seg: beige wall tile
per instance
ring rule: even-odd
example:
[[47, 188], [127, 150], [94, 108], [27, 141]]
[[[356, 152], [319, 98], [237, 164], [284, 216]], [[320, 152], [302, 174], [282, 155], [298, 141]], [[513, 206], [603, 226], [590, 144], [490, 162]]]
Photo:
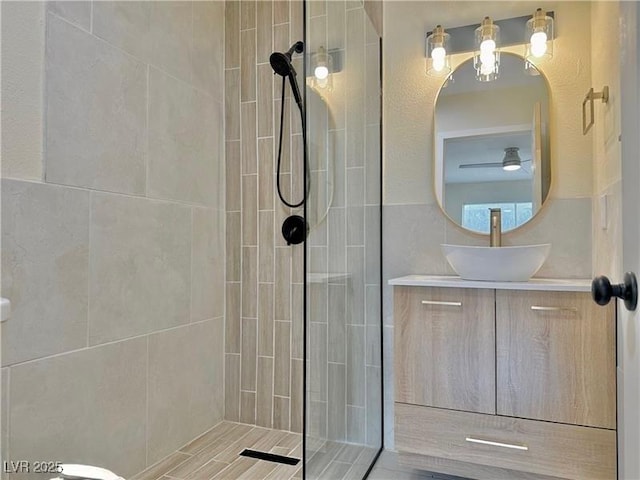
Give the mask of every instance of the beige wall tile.
[[[291, 137], [290, 120], [291, 116], [289, 107], [290, 99], [285, 97], [285, 109], [283, 122], [284, 128], [282, 135], [283, 139], [280, 158], [280, 173], [290, 173], [291, 169], [290, 150]], [[277, 172], [277, 168], [280, 128], [281, 124], [281, 96], [280, 91], [282, 83], [277, 80], [274, 83], [274, 88], [278, 91], [277, 98], [274, 102], [274, 110], [273, 108], [274, 119], [273, 124], [277, 137], [274, 137], [274, 172]], [[286, 193], [286, 198], [289, 199], [289, 203], [293, 203], [290, 198], [290, 192], [287, 188]], [[289, 92], [289, 87], [287, 87], [285, 92]], [[286, 192], [283, 187], [283, 192]]]
[[364, 275], [365, 261], [364, 256], [365, 252], [363, 247], [347, 247], [347, 270], [351, 276], [348, 283], [347, 300], [347, 324], [364, 324], [365, 299], [364, 282]]
[[[273, 92], [274, 76], [273, 71], [269, 63], [257, 65], [257, 82], [258, 95], [257, 104], [258, 134], [259, 137], [274, 136], [273, 119], [274, 118], [272, 92]], [[271, 37], [269, 36], [269, 43], [268, 53], [258, 57], [258, 61], [269, 61]], [[259, 2], [259, 5], [271, 5], [271, 2]], [[269, 35], [271, 34], [271, 30], [269, 27]]]
[[242, 246], [254, 246], [258, 244], [258, 207], [257, 203], [258, 175], [242, 175]]
[[273, 424], [273, 357], [261, 357], [258, 357], [256, 404], [256, 424], [268, 428], [272, 428]]
[[304, 285], [302, 284], [295, 283], [291, 285], [292, 305], [291, 334], [291, 355], [292, 359], [303, 359], [303, 354], [304, 340], [303, 329], [305, 320], [303, 304], [304, 296]]
[[191, 208], [169, 203], [102, 193], [93, 193], [91, 204], [91, 244], [89, 264], [89, 340], [92, 345], [160, 330], [189, 322], [191, 278]]
[[301, 0], [290, 0], [290, 16], [291, 34], [291, 38], [293, 41], [302, 40], [304, 39], [303, 24], [304, 26], [304, 2]]
[[[240, 80], [241, 102], [256, 101], [256, 28], [249, 30], [242, 30], [240, 34], [241, 50], [241, 54], [240, 65], [242, 74]], [[242, 0], [242, 7], [249, 2]]]
[[242, 127], [242, 142], [241, 146], [242, 160], [242, 175], [258, 173], [257, 164], [257, 147], [256, 124], [256, 102], [241, 103]]
[[278, 0], [273, 2], [273, 25], [275, 25], [289, 22], [289, 0]]
[[46, 179], [50, 182], [140, 195], [145, 192], [146, 133], [146, 99], [147, 67], [122, 52], [49, 13], [46, 54], [46, 119], [47, 125], [45, 142], [46, 160]]
[[308, 327], [309, 337], [315, 340], [309, 344], [309, 366], [307, 378], [309, 396], [309, 400], [315, 402], [319, 401], [326, 402], [327, 398], [327, 370], [328, 366], [327, 349], [327, 323], [315, 323], [311, 322]]
[[241, 19], [241, 29], [243, 30], [256, 28], [256, 0], [242, 0], [240, 5]]
[[0, 408], [0, 442], [1, 446], [0, 450], [0, 454], [4, 460], [9, 459], [8, 453], [9, 437], [8, 438], [9, 429], [9, 368], [2, 368], [1, 373], [1, 387]]
[[363, 166], [364, 152], [365, 98], [362, 91], [365, 81], [365, 49], [363, 40], [364, 36], [364, 9], [347, 10], [346, 37], [346, 55], [351, 59], [350, 64], [349, 76], [346, 86], [346, 101], [347, 166]]
[[366, 445], [377, 446], [381, 445], [382, 439], [382, 435], [380, 418], [382, 413], [382, 390], [381, 385], [382, 379], [380, 367], [366, 366], [366, 373]]
[[221, 191], [223, 158], [223, 147], [221, 106], [207, 95], [200, 92], [152, 67], [149, 72], [149, 138], [148, 195], [152, 197], [176, 200], [212, 206], [216, 205], [217, 191]]
[[347, 286], [338, 284], [330, 284], [328, 288], [328, 311], [328, 361], [333, 362], [342, 363], [346, 363], [347, 304]]
[[308, 412], [308, 422], [307, 429], [308, 435], [317, 439], [323, 439], [327, 438], [327, 401], [315, 401], [311, 400], [309, 403]]
[[240, 422], [250, 424], [255, 424], [256, 420], [256, 392], [249, 392], [241, 391], [240, 396]]
[[240, 374], [241, 360], [239, 354], [225, 354], [225, 420], [237, 422], [240, 421]]
[[290, 350], [291, 328], [291, 323], [287, 322], [275, 321], [274, 338], [275, 342], [274, 351], [274, 394], [281, 396], [290, 396]]
[[330, 386], [328, 398], [328, 409], [332, 414], [328, 416], [327, 433], [327, 438], [331, 440], [344, 441], [346, 437], [346, 367], [344, 364], [328, 363], [328, 381]]
[[203, 322], [163, 332], [149, 336], [148, 390], [149, 394], [148, 403], [148, 463], [154, 463], [177, 449], [222, 420], [222, 399], [218, 392], [223, 380], [222, 364], [223, 360], [223, 323], [221, 319]]
[[195, 87], [210, 93], [216, 101], [223, 102], [224, 86], [224, 67], [223, 63], [224, 53], [224, 44], [225, 2], [212, 1], [208, 2], [196, 2], [193, 5], [192, 62], [192, 83]]
[[273, 314], [274, 308], [274, 285], [270, 283], [259, 283], [259, 299], [258, 322], [258, 355], [269, 356], [273, 356], [274, 322]]
[[346, 45], [345, 29], [346, 23], [345, 2], [331, 2], [327, 2], [327, 24], [332, 26], [327, 32], [327, 49], [344, 49]]
[[45, 23], [46, 10], [43, 2], [3, 2], [0, 6], [2, 13], [2, 62], [3, 66], [2, 87], [2, 110], [0, 114], [3, 129], [1, 150], [2, 158], [1, 173], [3, 177], [37, 180], [43, 180], [43, 146], [44, 110], [43, 91], [44, 77]]
[[143, 61], [149, 61], [151, 49], [151, 2], [126, 2], [106, 1], [93, 3], [93, 34]]
[[328, 215], [328, 271], [333, 272], [342, 272], [346, 271], [346, 243], [347, 217], [345, 208], [330, 208]]
[[191, 321], [198, 321], [221, 317], [224, 315], [225, 298], [224, 289], [225, 285], [224, 270], [224, 244], [225, 240], [224, 229], [224, 221], [225, 215], [221, 211], [210, 209], [194, 207], [193, 212], [192, 238], [191, 281]]
[[375, 206], [369, 206], [365, 207], [365, 283], [369, 285], [381, 285], [381, 228], [380, 224], [381, 220], [380, 205]]
[[226, 150], [225, 154], [226, 160], [225, 164], [226, 174], [225, 186], [226, 200], [226, 211], [241, 211], [241, 154], [240, 141], [228, 141], [226, 144]]
[[258, 287], [257, 282], [257, 247], [242, 247], [242, 317], [251, 318], [257, 318], [257, 305]]
[[241, 71], [238, 67], [234, 69], [225, 71], [225, 138], [228, 140], [240, 140], [241, 136], [240, 92], [240, 81]]
[[257, 354], [257, 320], [254, 318], [242, 318], [242, 338], [241, 361], [241, 390], [245, 391], [256, 391], [256, 376]]
[[12, 322], [2, 323], [2, 364], [7, 365], [84, 347], [87, 341], [87, 324], [89, 233], [89, 193], [84, 190], [4, 179], [2, 183], [2, 295], [12, 301]]
[[[227, 0], [225, 4], [225, 68], [236, 68], [240, 67], [240, 1], [235, 1]], [[229, 86], [227, 82], [226, 89]]]
[[365, 408], [350, 406], [347, 406], [347, 441], [353, 443], [364, 444], [366, 440], [366, 415]]
[[72, 23], [86, 30], [90, 30], [91, 14], [91, 3], [80, 1], [47, 1], [47, 6], [50, 11]]
[[290, 398], [274, 396], [273, 400], [274, 404], [273, 419], [273, 428], [283, 430], [289, 430], [289, 421], [290, 415], [289, 410], [290, 404], [289, 406]]
[[365, 326], [359, 326], [349, 325], [347, 328], [347, 402], [349, 405], [363, 407], [365, 406], [365, 391], [366, 387], [365, 376]]
[[[20, 365], [12, 368], [10, 391], [10, 453], [13, 458], [35, 461], [39, 459], [63, 459], [68, 462], [112, 466], [121, 475], [128, 477], [145, 468], [146, 380], [146, 339], [138, 338], [95, 348], [87, 349]], [[110, 432], [106, 442], [104, 432]]]
[[225, 336], [225, 353], [240, 353], [241, 337], [241, 288], [240, 283], [226, 282], [226, 313]]
[[257, 4], [256, 14], [257, 28], [257, 63], [264, 63], [269, 61], [269, 57], [272, 51], [272, 35], [273, 37], [272, 27], [273, 11], [275, 2], [270, 2], [258, 1]]
[[308, 3], [309, 12], [308, 14], [310, 17], [314, 17], [324, 15], [326, 15], [326, 0], [310, 0]]
[[291, 254], [289, 247], [285, 247], [275, 249], [275, 320], [290, 320], [290, 306]]
[[[169, 1], [165, 2], [152, 2], [150, 9], [150, 52], [149, 60], [152, 65], [156, 66], [173, 75], [186, 81], [190, 81], [192, 73], [191, 68], [193, 61], [192, 32], [193, 24], [193, 2]], [[211, 57], [209, 63], [215, 60]]]
[[242, 256], [241, 237], [241, 211], [236, 212], [228, 212], [226, 215], [226, 277], [227, 281], [241, 281], [241, 261]]
[[259, 211], [259, 282], [274, 282], [274, 211]]
[[290, 431], [301, 433], [303, 428], [303, 397], [304, 387], [303, 376], [304, 364], [302, 360], [291, 360], [291, 385], [290, 408]]
[[272, 138], [258, 139], [258, 168], [259, 180], [258, 189], [259, 193], [258, 202], [258, 208], [261, 210], [274, 210], [274, 199], [275, 193], [274, 174], [275, 170], [274, 163], [274, 142]]

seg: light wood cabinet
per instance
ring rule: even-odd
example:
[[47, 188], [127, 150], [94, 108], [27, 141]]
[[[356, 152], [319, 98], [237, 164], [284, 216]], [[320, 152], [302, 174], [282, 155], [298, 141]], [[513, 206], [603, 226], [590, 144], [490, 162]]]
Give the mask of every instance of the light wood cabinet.
[[472, 478], [585, 479], [614, 479], [616, 475], [616, 407], [615, 306], [598, 307], [586, 292], [507, 290], [410, 286], [395, 286], [394, 291], [396, 406], [396, 446], [404, 462], [415, 467]]
[[395, 324], [396, 398], [398, 402], [495, 414], [495, 303], [493, 290], [410, 287], [395, 287]]
[[496, 292], [497, 350], [497, 414], [612, 429], [616, 428], [615, 321], [613, 308], [601, 308], [592, 301], [589, 294], [569, 292], [498, 291]]

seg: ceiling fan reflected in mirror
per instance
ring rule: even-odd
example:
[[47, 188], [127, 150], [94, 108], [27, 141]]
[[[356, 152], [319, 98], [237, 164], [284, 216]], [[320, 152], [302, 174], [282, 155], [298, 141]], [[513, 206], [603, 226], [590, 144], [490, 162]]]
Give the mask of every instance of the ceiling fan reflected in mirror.
[[505, 155], [501, 162], [480, 163], [464, 164], [459, 165], [459, 169], [478, 168], [501, 168], [506, 171], [515, 171], [520, 169], [523, 163], [531, 162], [531, 159], [525, 160], [521, 160], [518, 153], [520, 147], [508, 147], [504, 149]]

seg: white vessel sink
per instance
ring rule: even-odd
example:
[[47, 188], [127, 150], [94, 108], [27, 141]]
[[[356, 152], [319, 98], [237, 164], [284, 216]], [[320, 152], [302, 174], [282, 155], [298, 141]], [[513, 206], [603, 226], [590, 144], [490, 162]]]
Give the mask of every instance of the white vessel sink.
[[549, 253], [551, 245], [546, 244], [523, 246], [496, 247], [463, 246], [442, 244], [442, 249], [447, 261], [461, 278], [467, 280], [494, 281], [527, 281], [541, 268]]

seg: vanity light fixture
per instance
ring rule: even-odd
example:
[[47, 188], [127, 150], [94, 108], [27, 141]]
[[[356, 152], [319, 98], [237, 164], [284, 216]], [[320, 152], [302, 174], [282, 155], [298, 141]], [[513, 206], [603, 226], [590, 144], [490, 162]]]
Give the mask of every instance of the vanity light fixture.
[[426, 72], [428, 76], [445, 77], [449, 75], [451, 71], [450, 60], [450, 51], [449, 44], [450, 36], [441, 25], [437, 25], [433, 31], [427, 36], [426, 43], [426, 51], [427, 55], [426, 64]]
[[505, 155], [502, 162], [502, 166], [503, 170], [508, 171], [515, 171], [520, 169], [522, 162], [518, 154], [519, 147], [508, 147], [504, 149]]
[[479, 81], [488, 82], [497, 79], [499, 75], [500, 53], [499, 49], [500, 45], [500, 27], [493, 23], [490, 17], [486, 16], [483, 20], [481, 24], [475, 31], [474, 67], [476, 70], [476, 77]]
[[525, 62], [529, 63], [546, 59], [550, 59], [553, 55], [554, 23], [553, 18], [549, 16], [540, 8], [538, 8], [531, 19], [526, 22], [525, 45]]
[[333, 91], [333, 84], [332, 73], [334, 72], [332, 55], [330, 55], [326, 50], [322, 45], [312, 57], [312, 65], [313, 75], [312, 80], [313, 86], [324, 89], [329, 91]]

